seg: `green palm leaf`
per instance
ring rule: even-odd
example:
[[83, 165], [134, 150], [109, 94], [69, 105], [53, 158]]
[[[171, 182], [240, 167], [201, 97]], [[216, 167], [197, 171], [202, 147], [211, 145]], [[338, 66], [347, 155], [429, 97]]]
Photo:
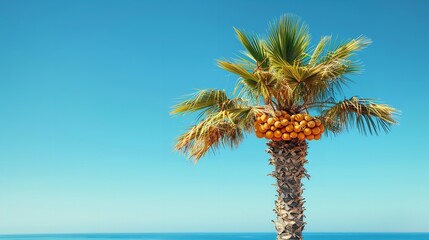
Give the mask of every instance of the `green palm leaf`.
[[326, 47], [330, 42], [332, 37], [330, 36], [324, 36], [319, 42], [312, 54], [309, 63], [309, 65], [314, 65], [318, 62], [320, 57], [324, 52]]
[[227, 111], [222, 111], [212, 114], [191, 128], [177, 139], [175, 149], [181, 151], [196, 162], [206, 154], [210, 150], [215, 151], [220, 147], [227, 147], [234, 148], [239, 145], [243, 138], [243, 131], [240, 125], [233, 122], [229, 117]]
[[170, 112], [171, 114], [182, 115], [188, 113], [200, 112], [200, 117], [209, 116], [207, 115], [217, 114], [220, 112], [225, 112], [234, 109], [245, 108], [249, 107], [250, 101], [244, 98], [237, 97], [230, 99], [224, 90], [207, 89], [209, 90], [201, 90], [194, 94], [188, 99], [183, 101], [177, 105], [173, 106], [173, 110]]
[[356, 52], [361, 50], [370, 45], [372, 41], [368, 38], [363, 36], [358, 37], [358, 38], [347, 41], [345, 41], [333, 47], [332, 48], [331, 50], [327, 52], [326, 56], [324, 58], [324, 62], [329, 63], [332, 61], [338, 61], [347, 60], [355, 54]]
[[224, 69], [241, 77], [241, 78], [256, 82], [259, 81], [258, 76], [250, 72], [246, 68], [243, 64], [234, 63], [225, 61], [220, 61], [219, 59], [218, 64], [219, 66]]
[[307, 50], [311, 39], [308, 26], [297, 17], [293, 15], [285, 15], [280, 18], [280, 20], [272, 23], [268, 37], [267, 46], [268, 54], [273, 64], [282, 66], [286, 63], [292, 65], [296, 63], [303, 63], [307, 55]]
[[235, 31], [239, 40], [246, 49], [247, 51], [248, 52], [244, 54], [256, 62], [257, 66], [255, 67], [259, 67], [266, 68], [269, 66], [268, 60], [268, 56], [266, 54], [263, 43], [257, 36], [244, 33], [244, 32], [234, 28]]
[[391, 126], [397, 123], [393, 116], [399, 112], [397, 110], [385, 104], [376, 104], [373, 100], [364, 98], [353, 97], [336, 103], [325, 103], [325, 106], [331, 106], [323, 111], [322, 112], [322, 118], [323, 118], [327, 129], [335, 133], [351, 127], [356, 127], [361, 132], [365, 134], [377, 134], [381, 129], [387, 132], [390, 130]]
[[233, 104], [228, 97], [225, 91], [223, 90], [207, 89], [209, 90], [201, 90], [194, 94], [188, 99], [174, 106], [170, 114], [176, 114], [180, 115], [188, 113], [198, 112], [199, 111], [211, 113], [213, 112], [217, 112], [221, 109], [229, 105]]
[[244, 97], [249, 97], [255, 102], [257, 102], [260, 96], [267, 101], [265, 102], [271, 102], [271, 98], [273, 95], [274, 89], [276, 86], [276, 79], [272, 77], [270, 73], [262, 70], [258, 70], [254, 73], [251, 73], [241, 64], [224, 61], [218, 61], [219, 66], [222, 68], [239, 76], [240, 78], [237, 83], [236, 90], [242, 94], [238, 94], [241, 95], [245, 92]]

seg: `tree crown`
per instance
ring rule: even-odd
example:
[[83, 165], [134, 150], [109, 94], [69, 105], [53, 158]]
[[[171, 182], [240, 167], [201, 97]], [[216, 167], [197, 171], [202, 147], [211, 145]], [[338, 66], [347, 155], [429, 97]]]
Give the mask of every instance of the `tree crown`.
[[235, 29], [238, 39], [245, 48], [240, 58], [233, 61], [219, 60], [218, 65], [222, 68], [238, 76], [236, 87], [233, 93], [229, 95], [224, 90], [208, 89], [199, 91], [189, 98], [173, 106], [172, 114], [180, 115], [190, 113], [198, 113], [198, 123], [177, 139], [176, 149], [182, 151], [190, 157], [197, 161], [210, 150], [215, 150], [220, 147], [237, 147], [242, 140], [245, 133], [254, 133], [253, 125], [256, 114], [263, 113], [274, 115], [274, 111], [285, 111], [290, 114], [305, 113], [311, 113], [318, 116], [326, 128], [326, 134], [332, 133], [336, 134], [351, 127], [355, 127], [363, 134], [377, 134], [381, 130], [388, 132], [395, 122], [394, 115], [399, 111], [387, 105], [378, 103], [373, 99], [357, 97], [338, 99], [342, 94], [342, 90], [350, 81], [348, 75], [360, 72], [360, 63], [353, 56], [372, 42], [364, 36], [344, 41], [333, 41], [331, 36], [323, 36], [315, 47], [310, 46], [311, 39], [308, 26], [297, 17], [293, 15], [284, 15], [278, 20], [270, 24], [267, 38], [263, 39], [254, 34]]

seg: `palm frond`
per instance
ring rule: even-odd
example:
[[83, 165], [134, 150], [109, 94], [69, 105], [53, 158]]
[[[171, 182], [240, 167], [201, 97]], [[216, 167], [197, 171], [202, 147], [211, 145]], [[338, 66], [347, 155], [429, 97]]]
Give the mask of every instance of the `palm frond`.
[[[369, 39], [362, 37], [344, 42], [336, 46], [330, 51], [325, 50], [331, 41], [329, 37], [324, 37], [318, 44], [311, 57], [308, 65], [304, 66], [290, 65], [285, 65], [277, 70], [284, 79], [294, 90], [294, 98], [302, 96], [304, 103], [322, 101], [329, 98], [335, 98], [337, 94], [342, 94], [342, 89], [351, 81], [346, 75], [359, 72], [359, 63], [351, 57], [355, 52], [364, 48], [370, 43]], [[327, 51], [326, 56], [321, 55]]]
[[301, 102], [301, 103], [305, 101], [306, 96], [308, 96], [308, 90], [311, 90], [315, 88], [308, 88], [307, 84], [314, 74], [311, 69], [304, 66], [300, 66], [297, 64], [289, 65], [291, 64], [286, 64], [277, 70], [276, 74], [276, 78], [280, 79], [278, 88], [281, 99], [291, 99], [295, 105]]
[[267, 68], [269, 66], [268, 62], [268, 58], [266, 54], [262, 40], [258, 37], [254, 35], [247, 34], [240, 30], [236, 28], [234, 28], [235, 31], [239, 40], [246, 49], [248, 52], [248, 54], [245, 53], [246, 56], [250, 58], [256, 62], [257, 67]]
[[262, 112], [259, 106], [250, 106], [248, 107], [241, 107], [230, 109], [228, 111], [228, 115], [230, 120], [235, 124], [240, 127], [243, 131], [251, 133], [254, 132], [254, 127], [255, 117], [258, 112]]
[[330, 64], [322, 65], [318, 65], [313, 67], [313, 71], [317, 73], [316, 81], [314, 83], [314, 87], [317, 88], [317, 94], [311, 97], [317, 101], [321, 101], [328, 98], [334, 98], [338, 95], [343, 93], [343, 87], [348, 85], [351, 80], [347, 76], [347, 74], [355, 72], [355, 66], [352, 61], [344, 62], [331, 62]]
[[257, 76], [254, 74], [250, 72], [246, 68], [243, 64], [235, 63], [224, 61], [219, 60], [218, 63], [219, 66], [224, 69], [241, 77], [241, 78], [256, 82], [259, 80]]
[[335, 103], [325, 103], [325, 107], [329, 107], [323, 111], [321, 115], [327, 129], [335, 133], [339, 132], [350, 127], [356, 127], [362, 134], [377, 134], [381, 130], [387, 132], [390, 130], [391, 126], [397, 123], [394, 117], [398, 112], [397, 110], [385, 104], [377, 104], [371, 99], [354, 97]]
[[259, 71], [254, 74], [259, 77], [257, 81], [240, 78], [236, 85], [235, 90], [238, 96], [248, 97], [252, 99], [254, 104], [258, 104], [261, 97], [267, 105], [271, 102], [273, 97], [275, 97], [274, 93], [278, 91], [276, 89], [277, 83], [277, 79], [268, 72], [263, 71]]
[[198, 123], [177, 139], [175, 150], [182, 151], [197, 162], [202, 157], [210, 150], [214, 151], [220, 147], [229, 147], [233, 148], [237, 146], [243, 138], [245, 131], [250, 132], [254, 131], [253, 126], [255, 119], [255, 115], [259, 110], [249, 105], [247, 100], [240, 98], [235, 98], [229, 99], [224, 91], [211, 89], [209, 90], [202, 90], [197, 93], [190, 99], [184, 101], [175, 106], [172, 112], [174, 114], [179, 114], [199, 112]]
[[326, 47], [329, 43], [330, 42], [332, 37], [330, 36], [325, 36], [323, 37], [322, 37], [312, 54], [309, 63], [309, 65], [314, 65], [318, 62], [320, 57], [323, 53], [324, 52]]
[[[274, 89], [276, 85], [276, 77], [275, 79], [269, 71], [258, 70], [253, 73], [249, 72], [242, 64], [229, 62], [225, 61], [218, 61], [219, 66], [222, 68], [239, 76], [240, 78], [237, 83], [235, 90], [239, 95], [253, 99], [256, 104], [260, 97], [267, 100], [272, 98], [273, 96]], [[271, 100], [267, 101], [270, 102]]]
[[360, 37], [346, 41], [343, 42], [333, 47], [333, 49], [329, 51], [325, 57], [324, 61], [327, 62], [350, 59], [349, 58], [352, 56], [358, 51], [359, 51], [365, 48], [373, 42], [368, 38], [364, 36], [360, 36]]
[[200, 122], [178, 138], [175, 148], [176, 150], [181, 151], [196, 162], [206, 154], [210, 150], [216, 151], [220, 147], [227, 147], [234, 148], [239, 145], [243, 138], [243, 131], [238, 124], [232, 122], [225, 111], [221, 111], [208, 117]]
[[307, 49], [310, 43], [311, 39], [308, 26], [300, 20], [300, 18], [293, 15], [285, 15], [280, 18], [280, 20], [272, 23], [270, 29], [267, 42], [267, 49], [270, 60], [275, 65], [284, 65], [285, 62], [292, 65], [296, 63], [302, 63], [307, 56]]
[[215, 112], [219, 111], [226, 104], [230, 104], [229, 99], [225, 91], [223, 90], [207, 89], [209, 90], [201, 90], [194, 94], [188, 99], [172, 107], [174, 109], [169, 113], [174, 114], [183, 115], [183, 114], [196, 112], [200, 111]]
[[328, 79], [322, 78], [320, 69], [307, 66], [300, 66], [297, 64], [292, 65], [285, 65], [277, 71], [277, 76], [280, 80], [278, 81], [281, 86], [279, 89], [285, 99], [289, 99], [294, 105], [301, 104], [306, 105], [315, 102], [319, 102], [334, 97], [337, 92], [341, 92], [341, 85], [344, 84], [344, 78]]
[[[356, 52], [361, 50], [370, 44], [371, 40], [365, 37], [358, 37], [358, 38], [343, 42], [333, 47], [333, 49], [327, 52], [325, 56], [321, 57], [323, 50], [316, 49], [310, 61], [313, 63], [312, 67], [318, 74], [320, 84], [316, 85], [321, 89], [317, 92], [321, 94], [316, 98], [319, 100], [334, 97], [338, 94], [341, 94], [343, 87], [347, 85], [351, 80], [346, 76], [349, 74], [359, 73], [361, 67], [359, 61], [351, 58]], [[326, 46], [331, 40], [322, 40], [317, 47], [326, 48]], [[313, 60], [318, 59], [320, 60]]]

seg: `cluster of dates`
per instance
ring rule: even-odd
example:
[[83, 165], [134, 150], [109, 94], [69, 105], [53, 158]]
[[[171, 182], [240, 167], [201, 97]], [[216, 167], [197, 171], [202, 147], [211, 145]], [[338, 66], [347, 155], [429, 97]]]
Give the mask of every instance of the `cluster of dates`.
[[256, 121], [254, 125], [256, 132], [256, 136], [259, 138], [264, 138], [269, 139], [275, 141], [279, 141], [283, 140], [288, 141], [293, 139], [297, 139], [302, 141], [307, 140], [319, 140], [321, 136], [325, 129], [322, 123], [319, 119], [313, 117], [308, 114], [302, 114], [302, 113], [291, 115], [283, 111], [276, 111], [274, 115], [272, 116], [262, 113], [257, 114]]

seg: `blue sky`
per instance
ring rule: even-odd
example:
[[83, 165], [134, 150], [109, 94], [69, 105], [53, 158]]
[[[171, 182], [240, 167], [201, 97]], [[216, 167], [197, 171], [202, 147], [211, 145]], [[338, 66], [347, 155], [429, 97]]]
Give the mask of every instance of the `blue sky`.
[[374, 43], [359, 55], [365, 66], [365, 72], [352, 78], [355, 82], [345, 92], [347, 96], [375, 97], [401, 110], [400, 125], [394, 127], [390, 134], [371, 137], [358, 135], [356, 131], [310, 143], [308, 171], [313, 178], [305, 182], [308, 231], [429, 231], [429, 162], [427, 94], [429, 87], [429, 60], [428, 1], [298, 1], [286, 0], [254, 1], [77, 1], [0, 1], [0, 233], [100, 232], [273, 231], [274, 180], [265, 175], [271, 171], [263, 142], [250, 135], [239, 149], [223, 151], [205, 158], [197, 165], [185, 160], [184, 156], [172, 151], [175, 138], [192, 122], [192, 118], [178, 118], [169, 115], [170, 106], [178, 102], [179, 97], [201, 88], [217, 88], [232, 90], [236, 77], [218, 69], [214, 60], [221, 58], [232, 58], [242, 49], [235, 37], [232, 26], [264, 35], [268, 22], [286, 13], [294, 13], [302, 17], [310, 26], [314, 42], [324, 35], [332, 35], [347, 39], [363, 35], [370, 37]]

